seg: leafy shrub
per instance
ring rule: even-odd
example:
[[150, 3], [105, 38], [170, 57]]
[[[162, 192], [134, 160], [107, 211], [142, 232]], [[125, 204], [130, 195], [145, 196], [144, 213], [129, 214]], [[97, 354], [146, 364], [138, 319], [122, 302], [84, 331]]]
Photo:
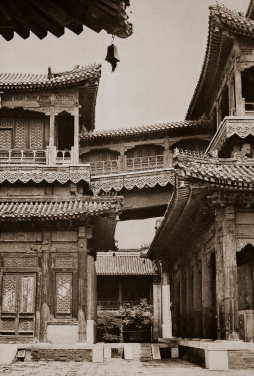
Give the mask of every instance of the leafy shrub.
[[98, 340], [104, 341], [107, 342], [123, 342], [122, 329], [122, 318], [119, 318], [115, 316], [112, 312], [104, 311], [98, 311], [97, 316], [97, 330]]
[[154, 319], [153, 316], [153, 305], [148, 304], [147, 300], [145, 299], [140, 299], [140, 303], [139, 304], [132, 307], [128, 304], [126, 304], [124, 308], [122, 314], [126, 317], [121, 321], [123, 321], [123, 325], [140, 329], [146, 329], [153, 324]]

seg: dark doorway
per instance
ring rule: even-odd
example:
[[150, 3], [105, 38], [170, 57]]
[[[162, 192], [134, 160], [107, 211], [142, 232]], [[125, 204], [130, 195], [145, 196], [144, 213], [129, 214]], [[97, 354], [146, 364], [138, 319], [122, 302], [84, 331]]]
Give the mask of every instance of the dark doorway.
[[58, 115], [58, 150], [71, 150], [71, 147], [74, 146], [74, 117], [69, 114], [65, 112], [64, 112]]

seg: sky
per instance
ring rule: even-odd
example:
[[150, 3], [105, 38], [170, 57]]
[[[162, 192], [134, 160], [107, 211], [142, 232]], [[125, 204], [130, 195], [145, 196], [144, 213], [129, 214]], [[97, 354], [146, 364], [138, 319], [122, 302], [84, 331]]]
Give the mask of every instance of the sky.
[[[17, 35], [9, 43], [0, 36], [0, 72], [13, 73], [46, 73], [49, 65], [55, 73], [71, 69], [76, 65], [86, 65], [94, 62], [102, 64], [102, 76], [100, 81], [96, 109], [96, 129], [131, 127], [176, 121], [184, 119], [200, 74], [205, 54], [208, 32], [209, 5], [214, 5], [216, 0], [130, 0], [131, 7], [127, 9], [129, 20], [133, 24], [134, 34], [126, 39], [115, 38], [114, 44], [118, 47], [120, 61], [115, 72], [111, 74], [111, 66], [105, 59], [108, 47], [111, 43], [112, 36], [103, 31], [98, 34], [85, 27], [83, 32], [78, 36], [67, 29], [64, 35], [59, 39], [49, 33], [47, 37], [41, 41], [32, 33], [28, 39], [24, 40]], [[118, 223], [116, 237], [119, 242], [119, 248], [134, 248], [151, 241], [154, 234], [154, 228], [155, 218], [144, 221], [135, 221], [135, 225], [129, 222]], [[223, 4], [229, 8], [245, 13], [250, 0], [223, 0]]]

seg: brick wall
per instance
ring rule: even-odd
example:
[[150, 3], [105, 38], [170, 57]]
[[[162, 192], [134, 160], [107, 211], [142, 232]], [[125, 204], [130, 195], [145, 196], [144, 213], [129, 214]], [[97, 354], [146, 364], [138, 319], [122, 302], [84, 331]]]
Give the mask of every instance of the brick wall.
[[247, 350], [243, 351], [228, 351], [228, 359], [229, 369], [247, 369], [254, 368], [254, 351], [250, 351]]
[[40, 349], [36, 350], [32, 350], [31, 355], [33, 361], [49, 360], [54, 361], [67, 361], [65, 362], [74, 361], [86, 361], [91, 362], [92, 360], [92, 349], [79, 349], [81, 350], [76, 349], [70, 350], [72, 349]]

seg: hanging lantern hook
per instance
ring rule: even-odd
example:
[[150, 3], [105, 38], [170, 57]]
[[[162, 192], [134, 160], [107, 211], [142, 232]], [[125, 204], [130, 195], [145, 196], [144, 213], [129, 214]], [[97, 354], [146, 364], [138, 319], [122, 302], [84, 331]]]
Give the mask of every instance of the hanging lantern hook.
[[111, 44], [115, 43], [114, 42], [115, 34], [112, 34], [112, 37]]

